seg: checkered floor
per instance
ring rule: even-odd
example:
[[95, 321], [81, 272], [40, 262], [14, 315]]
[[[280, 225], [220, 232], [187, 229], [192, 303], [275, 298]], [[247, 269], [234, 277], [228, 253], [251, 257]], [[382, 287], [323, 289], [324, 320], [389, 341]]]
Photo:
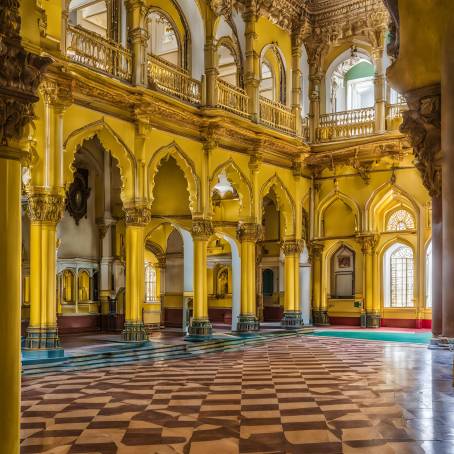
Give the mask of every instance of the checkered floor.
[[[454, 453], [454, 394], [449, 377], [449, 352], [429, 352], [426, 348], [346, 339], [304, 337], [278, 340], [237, 352], [213, 354], [194, 359], [146, 363], [50, 376], [25, 378], [23, 382], [22, 453], [103, 453], [141, 454], [164, 453], [214, 454], [235, 453], [362, 453]], [[439, 416], [447, 423], [434, 423]], [[433, 402], [441, 403], [436, 413]], [[432, 419], [432, 426], [423, 424]]]

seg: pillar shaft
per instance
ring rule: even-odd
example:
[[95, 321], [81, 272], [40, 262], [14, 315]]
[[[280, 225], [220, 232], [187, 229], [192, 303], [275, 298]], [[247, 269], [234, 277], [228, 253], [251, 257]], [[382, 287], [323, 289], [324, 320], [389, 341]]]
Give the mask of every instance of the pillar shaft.
[[442, 277], [443, 244], [442, 229], [442, 201], [441, 197], [432, 197], [432, 271], [431, 269], [432, 276], [432, 332], [434, 336], [440, 336], [442, 333], [442, 322], [443, 318], [442, 297], [443, 284]]
[[20, 206], [21, 184], [21, 165], [19, 161], [0, 158], [0, 287], [2, 291], [2, 315], [0, 319], [0, 367], [2, 371], [0, 375], [0, 454], [18, 454], [20, 438], [19, 433], [20, 401], [20, 325], [21, 321], [20, 304], [21, 282], [21, 217]]
[[205, 219], [193, 220], [192, 233], [194, 244], [194, 281], [193, 316], [189, 329], [189, 336], [197, 338], [207, 338], [211, 336], [212, 332], [212, 327], [208, 317], [208, 293], [207, 270], [207, 247], [208, 241], [213, 233], [211, 222]]
[[375, 68], [374, 88], [375, 102], [375, 133], [384, 133], [386, 129], [385, 118], [386, 89], [386, 81], [384, 61], [383, 57], [384, 49], [381, 47], [373, 50], [373, 57]]
[[450, 284], [454, 275], [454, 193], [454, 130], [452, 126], [454, 122], [454, 85], [452, 81], [454, 77], [454, 54], [452, 50], [452, 42], [449, 42], [449, 35], [447, 32], [443, 49], [441, 84], [441, 148], [443, 153], [442, 170], [442, 226], [443, 248], [442, 279], [443, 284], [442, 323], [442, 336], [449, 338], [454, 338], [454, 286]]
[[260, 80], [259, 76], [260, 72], [259, 63], [259, 58], [255, 48], [255, 42], [257, 39], [256, 29], [257, 15], [251, 10], [247, 10], [243, 16], [245, 24], [246, 51], [245, 74], [245, 86], [249, 99], [249, 105], [248, 107], [249, 113], [254, 121], [258, 121], [259, 115], [259, 88]]
[[144, 248], [145, 250], [144, 233], [145, 227], [150, 220], [150, 210], [146, 207], [134, 207], [125, 209], [126, 215], [126, 281], [125, 304], [125, 323], [124, 330], [122, 334], [124, 341], [131, 342], [141, 342], [149, 340], [143, 322], [142, 307], [145, 295]]
[[283, 327], [288, 329], [299, 328], [302, 324], [300, 304], [299, 279], [299, 257], [301, 250], [301, 246], [299, 241], [294, 240], [292, 241], [287, 241], [283, 243], [283, 249], [285, 258], [284, 265], [284, 277], [285, 281], [284, 300], [284, 315], [281, 323]]
[[24, 348], [33, 350], [38, 349], [56, 349], [60, 347], [57, 325], [56, 276], [56, 227], [63, 214], [64, 206], [64, 198], [56, 188], [53, 194], [35, 187], [28, 195], [28, 204], [27, 209], [30, 219], [30, 320]]
[[312, 303], [313, 323], [317, 325], [327, 325], [329, 322], [326, 307], [323, 307], [322, 296], [322, 260], [323, 244], [321, 243], [311, 242], [310, 248], [312, 267]]
[[300, 41], [293, 37], [294, 42], [292, 44], [292, 110], [295, 115], [295, 127], [297, 135], [301, 136], [302, 132], [301, 107], [301, 95], [302, 91], [301, 82], [301, 69], [302, 45]]
[[257, 331], [259, 328], [259, 322], [257, 318], [256, 309], [256, 241], [259, 239], [261, 230], [259, 225], [252, 223], [240, 223], [238, 230], [238, 238], [241, 243], [241, 305], [240, 314], [238, 318], [237, 331], [242, 333], [246, 333], [252, 331]]

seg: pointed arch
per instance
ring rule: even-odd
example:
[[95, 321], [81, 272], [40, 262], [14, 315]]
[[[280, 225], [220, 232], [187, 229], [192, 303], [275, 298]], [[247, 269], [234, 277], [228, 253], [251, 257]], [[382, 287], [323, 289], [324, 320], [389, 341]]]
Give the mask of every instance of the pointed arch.
[[399, 186], [390, 182], [386, 182], [375, 189], [367, 201], [365, 207], [365, 231], [377, 231], [384, 227], [384, 220], [387, 214], [395, 208], [399, 202], [409, 210], [411, 214], [413, 214], [416, 224], [416, 228], [418, 228], [419, 222], [420, 207], [412, 196]]
[[63, 148], [64, 173], [63, 178], [65, 186], [70, 184], [73, 180], [73, 174], [75, 170], [73, 166], [75, 155], [79, 147], [83, 145], [84, 141], [92, 138], [96, 136], [105, 150], [109, 151], [117, 160], [122, 183], [121, 193], [121, 197], [124, 202], [134, 199], [137, 192], [137, 162], [133, 153], [127, 146], [123, 140], [105, 120], [103, 116], [103, 118], [71, 132], [64, 141]]
[[325, 196], [323, 200], [319, 202], [318, 206], [315, 212], [316, 214], [315, 223], [317, 230], [317, 234], [320, 238], [322, 235], [322, 222], [324, 218], [324, 214], [330, 205], [339, 200], [343, 201], [351, 209], [354, 214], [356, 221], [356, 227], [357, 231], [362, 231], [362, 223], [361, 210], [359, 204], [353, 199], [344, 193], [336, 190], [333, 190]]
[[155, 184], [155, 178], [162, 162], [170, 157], [174, 158], [178, 166], [183, 172], [187, 182], [187, 189], [189, 193], [189, 207], [192, 214], [196, 213], [200, 211], [200, 182], [195, 170], [194, 162], [188, 157], [177, 143], [175, 141], [158, 149], [152, 156], [147, 165], [147, 174], [148, 180], [147, 190], [148, 200], [151, 204], [154, 199], [153, 192]]
[[261, 190], [260, 195], [260, 213], [263, 213], [263, 198], [273, 189], [277, 199], [279, 209], [283, 215], [284, 225], [284, 234], [286, 237], [290, 237], [294, 236], [296, 232], [295, 227], [295, 204], [289, 192], [279, 177], [275, 174], [266, 181]]
[[210, 195], [212, 194], [214, 187], [217, 183], [218, 178], [221, 173], [224, 172], [228, 180], [239, 194], [240, 198], [240, 220], [251, 218], [252, 214], [253, 197], [253, 193], [251, 184], [239, 167], [232, 158], [231, 158], [218, 166], [214, 171], [210, 179]]

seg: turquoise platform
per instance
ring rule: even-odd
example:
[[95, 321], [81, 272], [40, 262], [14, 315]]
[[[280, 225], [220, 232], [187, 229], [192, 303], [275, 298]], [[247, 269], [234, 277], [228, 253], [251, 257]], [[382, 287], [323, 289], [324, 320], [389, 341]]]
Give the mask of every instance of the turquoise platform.
[[358, 339], [398, 342], [417, 344], [429, 344], [432, 337], [432, 332], [426, 332], [419, 333], [415, 332], [402, 332], [398, 331], [394, 332], [359, 330], [333, 330], [328, 329], [324, 330], [318, 330], [311, 334], [314, 336], [321, 336], [334, 337]]

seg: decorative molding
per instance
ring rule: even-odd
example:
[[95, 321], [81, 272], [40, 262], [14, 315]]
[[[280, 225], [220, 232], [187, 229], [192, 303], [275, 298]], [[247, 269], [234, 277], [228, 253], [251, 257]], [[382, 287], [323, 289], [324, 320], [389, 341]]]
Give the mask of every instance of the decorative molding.
[[308, 246], [309, 254], [311, 258], [311, 262], [312, 260], [321, 258], [323, 252], [324, 246], [324, 244], [320, 242], [312, 241], [311, 241]]
[[414, 90], [405, 94], [408, 106], [408, 110], [403, 113], [403, 121], [400, 127], [401, 132], [407, 134], [412, 145], [415, 158], [414, 165], [420, 172], [424, 185], [432, 197], [437, 197], [441, 195], [441, 114], [440, 85], [432, 86]]
[[56, 224], [62, 219], [64, 213], [65, 203], [65, 198], [59, 194], [51, 194], [43, 192], [32, 192], [27, 194], [28, 203], [26, 207], [26, 212], [29, 217], [31, 222], [46, 222]]
[[374, 252], [379, 240], [379, 235], [374, 233], [362, 233], [357, 235], [356, 239], [360, 244], [362, 253], [368, 255], [372, 254]]

